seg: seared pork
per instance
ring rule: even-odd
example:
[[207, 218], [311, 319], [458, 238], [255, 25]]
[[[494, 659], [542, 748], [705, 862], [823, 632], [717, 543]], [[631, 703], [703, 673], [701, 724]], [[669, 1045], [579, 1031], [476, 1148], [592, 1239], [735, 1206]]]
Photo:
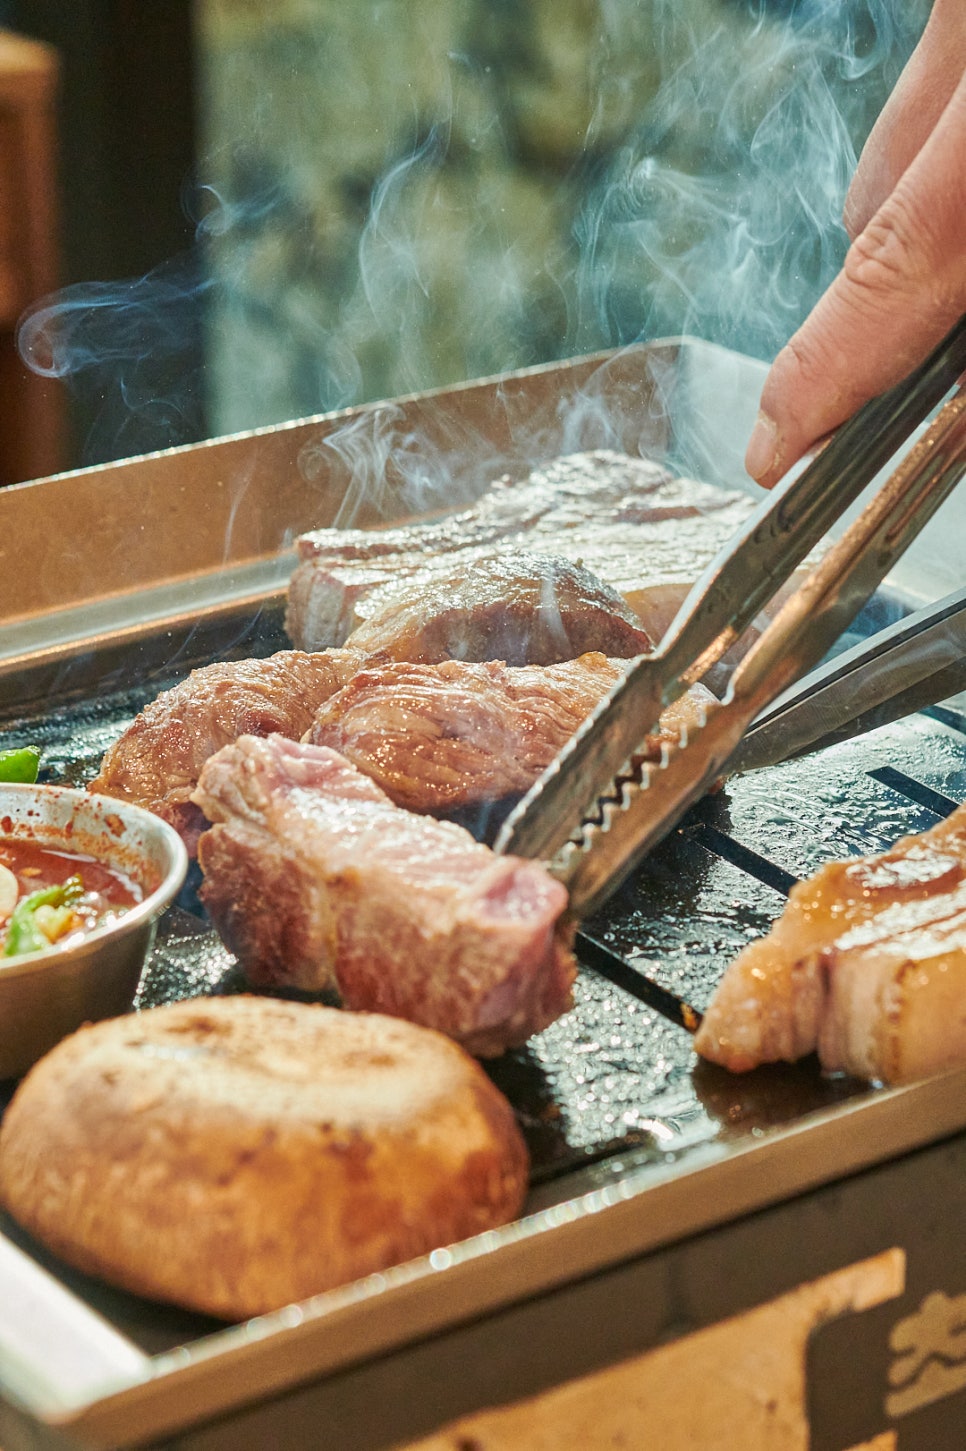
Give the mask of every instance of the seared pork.
[[108, 752], [90, 789], [136, 802], [171, 821], [193, 853], [204, 818], [190, 799], [205, 759], [240, 735], [277, 733], [296, 740], [307, 732], [320, 705], [343, 686], [370, 656], [385, 660], [438, 661], [453, 655], [476, 660], [505, 659], [518, 662], [570, 659], [593, 647], [620, 658], [648, 651], [652, 642], [621, 598], [582, 569], [564, 562], [511, 552], [505, 560], [482, 562], [469, 578], [442, 575], [432, 588], [426, 579], [369, 622], [345, 648], [317, 652], [285, 651], [266, 659], [223, 663], [197, 670], [145, 708]]
[[136, 802], [164, 818], [178, 830], [192, 853], [205, 820], [191, 798], [205, 761], [224, 745], [244, 734], [259, 735], [277, 733], [297, 739], [306, 732], [322, 702], [345, 684], [362, 661], [354, 651], [347, 649], [313, 654], [285, 650], [265, 659], [219, 663], [198, 669], [146, 707], [103, 758], [98, 776], [90, 783], [89, 790]]
[[[451, 660], [433, 665], [390, 663], [368, 665], [321, 707], [305, 739], [335, 749], [378, 783], [392, 800], [412, 811], [444, 812], [526, 792], [586, 717], [622, 676], [628, 663], [589, 652], [574, 660], [543, 666], [508, 667], [501, 662], [475, 663]], [[696, 687], [662, 715], [660, 730], [648, 742], [651, 753], [658, 752], [663, 739], [677, 738], [684, 723], [695, 719], [702, 703], [713, 698], [701, 687]]]
[[511, 665], [548, 664], [572, 659], [592, 649], [621, 659], [650, 651], [653, 642], [620, 596], [583, 568], [560, 558], [509, 550], [502, 555], [439, 569], [435, 574], [386, 597], [380, 609], [354, 631], [347, 645], [365, 654], [411, 662], [432, 663], [447, 659], [478, 661], [499, 660]]
[[848, 862], [832, 862], [792, 889], [786, 909], [766, 937], [746, 947], [726, 971], [696, 1035], [695, 1046], [700, 1054], [739, 1073], [766, 1062], [797, 1059], [817, 1049], [824, 1068], [892, 1082], [907, 1081], [966, 1057], [966, 806], [926, 833], [906, 837], [885, 853]]
[[[695, 578], [749, 514], [754, 502], [743, 495], [678, 477], [652, 462], [604, 450], [557, 459], [533, 471], [525, 482], [498, 481], [471, 507], [440, 520], [378, 530], [318, 530], [298, 540], [299, 563], [290, 584], [286, 628], [294, 643], [309, 650], [340, 644], [403, 589], [416, 590], [443, 574], [466, 573], [481, 561], [514, 549], [559, 556], [578, 563], [622, 596], [654, 640], [661, 637]], [[618, 653], [599, 640], [582, 646]]]
[[499, 1054], [549, 1024], [569, 1007], [575, 971], [565, 889], [536, 862], [494, 855], [460, 827], [399, 809], [372, 780], [332, 750], [282, 738], [246, 736], [221, 750], [205, 764], [193, 799], [214, 826], [200, 837], [198, 854], [205, 878], [201, 894], [216, 926], [254, 985], [338, 990], [346, 1007], [383, 1012], [441, 1030], [481, 1057]]

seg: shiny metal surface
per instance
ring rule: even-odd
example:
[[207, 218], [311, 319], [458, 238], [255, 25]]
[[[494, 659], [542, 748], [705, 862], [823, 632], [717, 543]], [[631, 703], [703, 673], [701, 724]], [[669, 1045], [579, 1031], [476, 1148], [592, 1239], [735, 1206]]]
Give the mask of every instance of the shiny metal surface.
[[185, 848], [174, 830], [151, 813], [122, 802], [56, 786], [0, 784], [0, 821], [5, 839], [28, 839], [44, 846], [90, 856], [115, 866], [148, 888], [143, 900], [114, 921], [83, 936], [78, 942], [0, 961], [0, 1079], [19, 1075], [61, 1039], [87, 1021], [114, 1016], [130, 1010], [158, 919], [180, 889], [188, 866]]
[[[604, 353], [307, 419], [0, 490], [0, 713], [5, 714], [65, 690], [87, 689], [98, 668], [137, 675], [137, 657], [165, 630], [171, 631], [167, 660], [188, 647], [204, 658], [204, 634], [221, 635], [281, 601], [294, 561], [293, 542], [301, 532], [329, 525], [374, 525], [468, 502], [502, 474], [518, 478], [543, 459], [589, 446], [662, 454], [671, 447], [668, 394], [686, 392], [689, 358], [679, 363], [680, 343], [675, 341]], [[718, 390], [724, 397], [741, 389], [742, 368], [725, 352], [698, 344], [708, 372], [721, 371]]]
[[743, 472], [742, 457], [763, 376], [762, 364], [701, 340], [676, 338], [600, 353], [66, 474], [0, 490], [0, 718], [11, 719], [48, 702], [161, 675], [175, 664], [202, 663], [217, 654], [259, 653], [259, 622], [282, 605], [299, 532], [330, 525], [377, 525], [463, 505], [503, 474], [516, 479], [562, 453], [605, 447], [667, 461], [687, 475], [759, 495]]
[[843, 741], [946, 699], [966, 687], [966, 589], [960, 589], [894, 623], [871, 638], [832, 658], [788, 689], [755, 719], [728, 763], [731, 774], [758, 769]]

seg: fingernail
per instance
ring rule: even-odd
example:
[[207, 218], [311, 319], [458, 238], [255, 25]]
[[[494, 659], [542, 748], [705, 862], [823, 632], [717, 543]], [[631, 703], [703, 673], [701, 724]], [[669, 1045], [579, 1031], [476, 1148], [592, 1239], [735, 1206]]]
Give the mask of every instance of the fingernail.
[[780, 460], [780, 442], [777, 427], [773, 419], [764, 412], [759, 412], [747, 449], [745, 460], [745, 467], [752, 479], [759, 480], [771, 473]]

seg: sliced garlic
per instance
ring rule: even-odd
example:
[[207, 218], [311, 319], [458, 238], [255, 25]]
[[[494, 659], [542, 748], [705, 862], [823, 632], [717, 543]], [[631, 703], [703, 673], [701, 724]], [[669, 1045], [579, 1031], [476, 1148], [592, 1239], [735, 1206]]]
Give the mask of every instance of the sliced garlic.
[[6, 921], [11, 915], [17, 902], [19, 894], [19, 886], [16, 876], [4, 865], [0, 863], [0, 922]]
[[37, 929], [50, 943], [54, 943], [81, 924], [81, 918], [67, 906], [58, 907], [42, 904], [34, 910], [34, 919]]

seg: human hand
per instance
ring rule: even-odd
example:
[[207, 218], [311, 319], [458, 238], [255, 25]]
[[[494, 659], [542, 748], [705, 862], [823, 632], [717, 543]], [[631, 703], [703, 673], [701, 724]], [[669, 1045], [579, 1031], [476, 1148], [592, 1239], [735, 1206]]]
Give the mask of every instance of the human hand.
[[844, 219], [851, 243], [842, 271], [776, 359], [763, 388], [759, 417], [746, 454], [747, 471], [767, 488], [775, 484], [788, 467], [871, 398], [896, 383], [924, 359], [966, 309], [966, 4], [961, 0], [936, 0], [926, 31], [866, 143], [845, 203]]

